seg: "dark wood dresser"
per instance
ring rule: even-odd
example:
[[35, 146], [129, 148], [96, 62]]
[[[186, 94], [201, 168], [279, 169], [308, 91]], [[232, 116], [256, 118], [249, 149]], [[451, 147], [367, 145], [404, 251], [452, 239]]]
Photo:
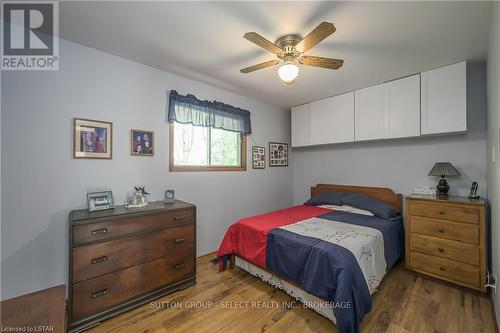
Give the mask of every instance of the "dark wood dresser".
[[406, 268], [482, 292], [486, 291], [485, 287], [487, 270], [486, 250], [485, 205], [483, 199], [473, 200], [462, 197], [437, 198], [421, 196], [410, 196], [405, 198]]
[[74, 333], [98, 324], [106, 319], [134, 308], [166, 294], [194, 285], [196, 281], [196, 206], [185, 202], [177, 201], [173, 203], [154, 202], [143, 208], [128, 209], [121, 205], [111, 210], [90, 213], [86, 210], [75, 210], [70, 213], [69, 251], [69, 330]]

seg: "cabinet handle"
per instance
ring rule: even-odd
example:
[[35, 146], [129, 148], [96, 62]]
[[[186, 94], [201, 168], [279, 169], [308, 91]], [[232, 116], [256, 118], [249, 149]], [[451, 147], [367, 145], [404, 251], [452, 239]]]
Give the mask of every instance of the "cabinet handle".
[[185, 240], [185, 238], [177, 238], [176, 240], [175, 238], [175, 243], [183, 243]]
[[97, 299], [96, 298], [104, 296], [108, 294], [108, 289], [106, 288], [91, 294], [91, 298], [93, 299]]
[[446, 213], [443, 211], [439, 211], [438, 213], [439, 215], [443, 215]]
[[445, 229], [441, 228], [437, 230], [439, 231], [438, 232], [442, 233], [445, 231], [443, 230]]
[[442, 253], [444, 252], [444, 249], [442, 248], [438, 248], [438, 251]]
[[175, 265], [175, 269], [179, 269], [184, 267], [186, 265], [183, 263], [179, 263]]
[[185, 219], [185, 216], [181, 215], [182, 216], [175, 216], [174, 219], [176, 221], [180, 221]]
[[445, 271], [445, 268], [441, 266], [439, 267], [441, 271]]
[[108, 260], [108, 256], [100, 256], [102, 257], [93, 258], [91, 261], [92, 264], [96, 264], [102, 262], [106, 262]]
[[108, 229], [107, 228], [103, 228], [103, 229], [92, 230], [91, 232], [91, 236], [92, 235], [96, 236], [94, 235], [106, 234], [108, 233]]

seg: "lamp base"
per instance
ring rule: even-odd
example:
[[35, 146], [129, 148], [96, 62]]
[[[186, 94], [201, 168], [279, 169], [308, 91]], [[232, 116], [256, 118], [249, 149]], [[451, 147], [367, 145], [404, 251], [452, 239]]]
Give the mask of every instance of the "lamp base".
[[442, 197], [446, 197], [449, 189], [449, 186], [445, 178], [443, 178], [445, 177], [441, 178], [437, 186], [436, 187], [436, 192], [437, 196]]

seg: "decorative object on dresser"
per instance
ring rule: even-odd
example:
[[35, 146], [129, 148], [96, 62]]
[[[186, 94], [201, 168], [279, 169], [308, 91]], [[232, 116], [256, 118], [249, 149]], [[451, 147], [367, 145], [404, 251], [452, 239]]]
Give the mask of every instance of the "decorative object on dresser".
[[149, 204], [146, 201], [147, 196], [151, 194], [145, 190], [145, 187], [135, 186], [134, 187], [134, 192], [132, 198], [125, 206], [127, 208], [139, 208], [147, 206]]
[[255, 169], [265, 169], [265, 147], [257, 146], [252, 146], [252, 168]]
[[449, 187], [445, 178], [447, 176], [459, 176], [460, 174], [458, 170], [449, 162], [437, 162], [429, 172], [428, 176], [440, 176], [441, 178], [436, 188], [437, 192], [436, 192], [438, 196], [447, 196], [448, 191]]
[[406, 197], [405, 216], [406, 267], [411, 270], [479, 291], [485, 292], [487, 268], [485, 230], [485, 202], [480, 199], [472, 200], [465, 197], [434, 197], [413, 195]]
[[95, 192], [87, 193], [87, 198], [89, 211], [92, 212], [110, 209], [114, 209], [114, 203], [112, 191], [103, 191], [99, 192]]
[[65, 321], [65, 285], [60, 285], [55, 287], [49, 288], [25, 295], [20, 296], [3, 301], [0, 304], [1, 311], [0, 332], [44, 332], [61, 333], [66, 332]]
[[270, 142], [269, 145], [269, 166], [272, 167], [281, 167], [288, 166], [288, 144], [286, 143], [282, 143]]
[[70, 332], [80, 331], [96, 325], [104, 320], [144, 304], [163, 295], [192, 286], [196, 283], [196, 264], [195, 260], [196, 248], [196, 207], [189, 203], [177, 200], [173, 203], [168, 205], [162, 202], [154, 202], [139, 210], [129, 210], [122, 206], [117, 206], [114, 210], [91, 213], [87, 210], [74, 210], [70, 214], [69, 249], [69, 297], [68, 302]]
[[131, 129], [131, 155], [138, 156], [154, 156], [154, 132], [145, 130]]
[[73, 158], [78, 159], [82, 158], [91, 159], [112, 159], [112, 123], [103, 121], [75, 118], [74, 117], [73, 128]]
[[175, 202], [175, 190], [170, 189], [165, 191], [164, 199], [164, 203], [171, 203]]

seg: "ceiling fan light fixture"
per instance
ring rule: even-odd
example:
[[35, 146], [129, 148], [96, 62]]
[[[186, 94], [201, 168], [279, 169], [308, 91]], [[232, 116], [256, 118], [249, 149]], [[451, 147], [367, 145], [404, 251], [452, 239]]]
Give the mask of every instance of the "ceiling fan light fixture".
[[285, 84], [285, 85], [289, 85], [295, 82], [296, 78], [298, 77], [299, 71], [299, 67], [291, 60], [287, 60], [278, 70], [278, 74], [280, 78]]

